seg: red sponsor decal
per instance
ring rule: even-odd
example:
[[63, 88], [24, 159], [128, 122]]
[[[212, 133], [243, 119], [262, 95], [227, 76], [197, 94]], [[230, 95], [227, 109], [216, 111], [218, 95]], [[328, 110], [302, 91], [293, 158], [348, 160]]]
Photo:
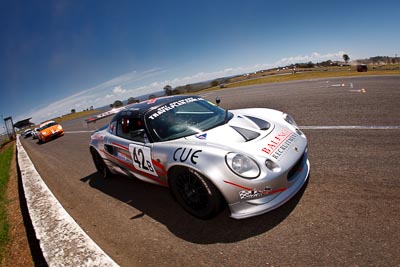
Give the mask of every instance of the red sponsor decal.
[[292, 135], [292, 132], [288, 130], [283, 130], [282, 132], [277, 135], [270, 141], [268, 143], [266, 147], [262, 148], [262, 151], [270, 155], [274, 153], [276, 149], [278, 149], [282, 144], [286, 140]]
[[224, 180], [225, 183], [238, 187], [242, 189], [249, 190], [253, 190], [250, 188], [248, 188], [234, 183], [227, 181]]
[[105, 136], [104, 134], [94, 134], [91, 138], [94, 140], [103, 140]]
[[154, 176], [137, 169], [131, 164], [124, 161], [116, 157], [104, 150], [101, 151], [106, 154], [123, 165], [127, 168], [144, 176], [166, 187], [169, 187], [168, 183], [165, 181], [158, 179], [158, 177]]
[[156, 102], [156, 98], [152, 98], [154, 99], [150, 99], [147, 103], [148, 104], [152, 104]]

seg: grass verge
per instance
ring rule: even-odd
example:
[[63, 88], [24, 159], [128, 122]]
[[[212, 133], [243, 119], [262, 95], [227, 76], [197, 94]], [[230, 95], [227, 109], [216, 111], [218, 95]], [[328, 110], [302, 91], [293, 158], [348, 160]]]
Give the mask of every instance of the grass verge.
[[8, 139], [2, 140], [0, 138], [0, 149], [9, 142]]
[[57, 122], [57, 123], [61, 123], [67, 121], [79, 118], [93, 114], [99, 113], [101, 111], [97, 110], [91, 110], [89, 111], [85, 111], [73, 113], [68, 114], [61, 116], [63, 117], [54, 118], [53, 120]]
[[[316, 79], [323, 78], [335, 78], [339, 77], [360, 76], [383, 75], [400, 75], [400, 69], [389, 70], [381, 69], [376, 70], [372, 70], [367, 72], [359, 72], [352, 70], [339, 70], [331, 71], [333, 70], [309, 71], [299, 72], [295, 74], [288, 73], [285, 75], [272, 75], [257, 77], [251, 78], [253, 79], [248, 79], [231, 83], [225, 85], [225, 88], [231, 88], [244, 86], [264, 84], [271, 83], [284, 82], [302, 80]], [[220, 87], [213, 87], [203, 90], [208, 91], [218, 90]]]
[[2, 262], [6, 246], [10, 239], [9, 234], [9, 224], [7, 218], [7, 212], [6, 208], [7, 202], [6, 195], [7, 185], [9, 178], [9, 174], [11, 161], [13, 154], [13, 146], [11, 145], [0, 153], [0, 262]]

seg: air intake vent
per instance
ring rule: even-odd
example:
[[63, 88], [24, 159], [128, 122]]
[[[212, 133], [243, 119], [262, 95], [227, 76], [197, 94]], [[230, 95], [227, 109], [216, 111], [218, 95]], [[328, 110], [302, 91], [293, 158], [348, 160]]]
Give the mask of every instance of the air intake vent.
[[296, 163], [289, 172], [287, 178], [289, 182], [294, 178], [296, 173], [299, 171], [301, 171], [301, 169], [300, 169], [302, 165], [305, 154], [305, 152], [302, 156]]
[[245, 116], [249, 119], [255, 123], [260, 129], [261, 130], [268, 130], [271, 126], [272, 125], [268, 122], [264, 120], [254, 117], [250, 116]]
[[246, 142], [254, 139], [258, 137], [260, 134], [251, 130], [234, 126], [230, 126], [234, 129], [240, 134], [241, 134], [246, 141]]

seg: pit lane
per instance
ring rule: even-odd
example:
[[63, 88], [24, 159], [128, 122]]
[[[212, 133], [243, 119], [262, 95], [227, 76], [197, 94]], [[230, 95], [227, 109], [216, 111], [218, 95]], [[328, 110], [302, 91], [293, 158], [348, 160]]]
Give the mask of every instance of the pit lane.
[[292, 115], [308, 137], [311, 167], [311, 175], [308, 183], [299, 194], [285, 205], [275, 211], [249, 219], [237, 221], [230, 218], [227, 210], [214, 219], [207, 221], [198, 220], [185, 213], [169, 194], [168, 190], [136, 180], [118, 176], [104, 181], [97, 175], [89, 153], [88, 146], [91, 131], [104, 125], [109, 119], [104, 119], [88, 126], [81, 119], [64, 123], [65, 136], [41, 145], [30, 139], [20, 139], [42, 178], [67, 211], [99, 246], [121, 266], [146, 266], [150, 265], [169, 266], [217, 265], [230, 266], [255, 264], [272, 265], [355, 265], [394, 266], [400, 263], [400, 227], [398, 223], [400, 216], [400, 167], [398, 163], [400, 159], [399, 131], [400, 119], [400, 76], [377, 77], [324, 79], [254, 86], [223, 90], [202, 94], [211, 101], [217, 96], [222, 99], [221, 106], [228, 109], [255, 107], [266, 107], [284, 111]]

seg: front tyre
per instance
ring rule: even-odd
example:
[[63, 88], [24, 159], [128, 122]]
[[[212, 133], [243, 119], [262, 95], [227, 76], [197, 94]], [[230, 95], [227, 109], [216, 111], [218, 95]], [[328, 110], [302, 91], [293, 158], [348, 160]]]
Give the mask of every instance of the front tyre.
[[217, 188], [203, 176], [194, 170], [190, 169], [179, 168], [172, 173], [170, 181], [170, 189], [177, 200], [185, 210], [195, 217], [202, 219], [208, 219], [214, 217], [221, 211], [223, 199]]
[[99, 154], [94, 148], [91, 148], [90, 151], [91, 152], [93, 161], [97, 170], [101, 176], [102, 178], [107, 179], [105, 178], [110, 178], [112, 174], [105, 163], [103, 159]]

